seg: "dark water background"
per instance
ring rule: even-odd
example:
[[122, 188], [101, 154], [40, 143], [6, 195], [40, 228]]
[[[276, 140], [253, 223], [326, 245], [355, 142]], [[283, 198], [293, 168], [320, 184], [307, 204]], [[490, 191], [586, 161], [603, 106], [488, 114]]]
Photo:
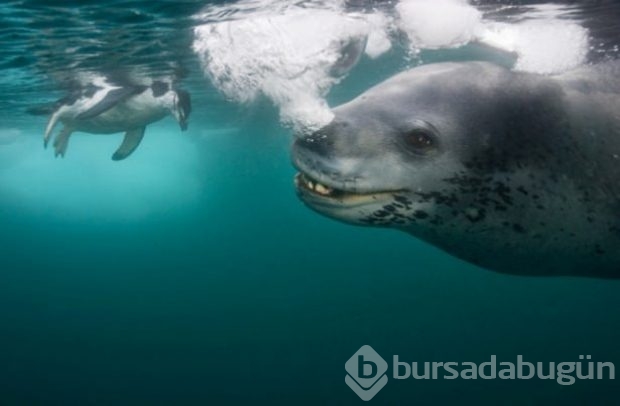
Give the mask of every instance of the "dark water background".
[[[222, 100], [202, 77], [188, 48], [190, 16], [204, 6], [204, 2], [63, 2], [61, 9], [42, 1], [14, 1], [1, 5], [0, 114], [3, 128], [20, 129], [20, 141], [0, 148], [0, 405], [188, 405], [209, 404], [334, 405], [362, 403], [344, 383], [344, 363], [362, 344], [369, 344], [388, 360], [395, 353], [406, 361], [488, 361], [493, 353], [501, 361], [515, 362], [519, 353], [528, 361], [577, 361], [579, 355], [591, 354], [594, 361], [610, 361], [620, 368], [620, 285], [613, 281], [566, 278], [533, 278], [499, 275], [461, 262], [397, 231], [349, 227], [311, 213], [297, 200], [292, 187], [293, 169], [289, 162], [290, 132], [278, 124], [276, 110], [265, 102], [242, 108]], [[139, 154], [119, 164], [108, 160], [118, 141], [74, 137], [67, 159], [56, 160], [39, 145], [46, 119], [22, 113], [30, 103], [53, 100], [71, 81], [72, 70], [61, 67], [73, 62], [86, 69], [116, 62], [112, 55], [159, 72], [174, 73], [194, 97], [194, 112], [188, 133], [181, 135], [171, 119], [150, 126]], [[370, 403], [436, 405], [610, 405], [619, 404], [617, 381], [578, 381], [570, 387], [542, 380], [516, 381], [397, 381], [393, 379]], [[341, 103], [403, 67], [392, 54], [377, 62], [363, 61], [330, 96], [330, 104]], [[92, 35], [84, 27], [87, 21], [100, 21], [101, 33]], [[89, 50], [84, 43], [95, 37], [103, 41]], [[61, 53], [73, 42], [79, 50]]]

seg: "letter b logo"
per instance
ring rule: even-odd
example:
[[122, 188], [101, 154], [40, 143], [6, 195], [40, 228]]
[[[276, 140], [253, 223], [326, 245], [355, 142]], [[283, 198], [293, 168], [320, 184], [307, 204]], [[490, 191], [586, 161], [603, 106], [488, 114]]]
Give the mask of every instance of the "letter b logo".
[[388, 379], [386, 373], [388, 366], [384, 359], [368, 345], [364, 345], [346, 362], [345, 369], [348, 373], [345, 377], [345, 382], [362, 400], [367, 401], [373, 398], [385, 385]]
[[358, 355], [358, 377], [361, 379], [371, 379], [375, 377], [377, 373], [377, 364], [372, 361], [364, 360], [364, 357], [362, 355]]

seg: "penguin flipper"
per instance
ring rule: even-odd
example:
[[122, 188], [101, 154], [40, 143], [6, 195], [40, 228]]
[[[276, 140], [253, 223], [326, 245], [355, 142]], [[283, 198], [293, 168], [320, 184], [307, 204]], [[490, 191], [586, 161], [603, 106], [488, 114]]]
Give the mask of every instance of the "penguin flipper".
[[124, 87], [111, 90], [105, 95], [103, 99], [89, 109], [79, 114], [76, 118], [82, 120], [90, 119], [98, 116], [104, 113], [118, 104], [137, 94], [142, 92], [147, 88], [144, 86], [131, 86], [129, 87]]
[[122, 144], [112, 156], [112, 160], [117, 161], [123, 160], [133, 153], [140, 143], [143, 138], [145, 131], [145, 126], [137, 129], [126, 131]]

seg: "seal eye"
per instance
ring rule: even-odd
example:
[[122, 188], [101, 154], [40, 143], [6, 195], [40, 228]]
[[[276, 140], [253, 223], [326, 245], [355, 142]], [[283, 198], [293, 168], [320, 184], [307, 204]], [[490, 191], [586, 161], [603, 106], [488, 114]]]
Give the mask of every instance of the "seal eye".
[[418, 153], [426, 153], [434, 149], [436, 145], [436, 138], [434, 134], [427, 130], [418, 128], [411, 131], [406, 134], [405, 139], [407, 146], [415, 152]]

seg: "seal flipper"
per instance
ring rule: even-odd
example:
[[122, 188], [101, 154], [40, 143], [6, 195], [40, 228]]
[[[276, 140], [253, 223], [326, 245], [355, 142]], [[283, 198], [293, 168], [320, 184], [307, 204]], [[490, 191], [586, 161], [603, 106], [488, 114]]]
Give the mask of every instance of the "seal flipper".
[[130, 87], [124, 87], [111, 90], [106, 94], [102, 100], [89, 109], [79, 114], [76, 118], [80, 120], [87, 120], [96, 117], [112, 108], [121, 102], [133, 96], [143, 92], [147, 88], [144, 86], [132, 86]]
[[63, 157], [65, 156], [68, 145], [69, 140], [72, 130], [65, 126], [56, 137], [54, 141], [55, 156], [58, 157], [58, 156]]
[[126, 158], [133, 153], [140, 143], [144, 135], [146, 127], [142, 127], [137, 129], [127, 131], [125, 134], [124, 139], [122, 143], [115, 153], [113, 154], [112, 159], [116, 161], [122, 160]]

